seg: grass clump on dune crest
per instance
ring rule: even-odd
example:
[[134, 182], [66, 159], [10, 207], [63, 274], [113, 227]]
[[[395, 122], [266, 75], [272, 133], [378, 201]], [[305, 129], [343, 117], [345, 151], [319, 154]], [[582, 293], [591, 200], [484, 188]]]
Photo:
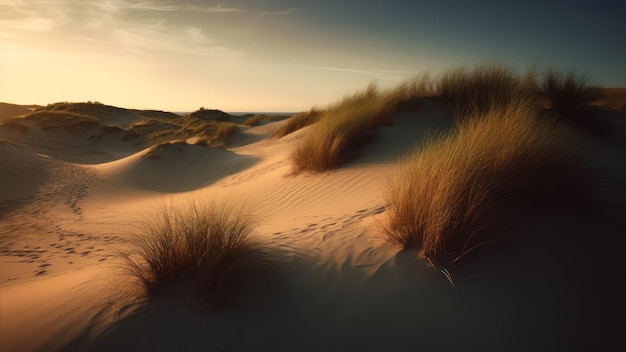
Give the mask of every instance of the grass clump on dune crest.
[[295, 147], [291, 154], [291, 158], [294, 172], [304, 171], [313, 172], [331, 169], [348, 160], [353, 154], [356, 148], [365, 143], [373, 137], [377, 127], [391, 124], [393, 115], [399, 110], [416, 102], [422, 97], [430, 94], [428, 76], [420, 79], [403, 83], [393, 89], [381, 92], [375, 85], [371, 84], [366, 90], [345, 98], [341, 101], [321, 112], [317, 122]]
[[559, 119], [576, 123], [581, 123], [585, 117], [585, 108], [593, 105], [602, 99], [602, 93], [601, 89], [591, 84], [586, 76], [580, 75], [573, 71], [566, 73], [560, 73], [549, 67], [543, 74], [539, 82], [539, 93], [542, 105], [551, 112]]
[[232, 122], [224, 122], [209, 120], [203, 120], [189, 117], [183, 117], [176, 122], [175, 128], [163, 129], [150, 132], [146, 135], [147, 146], [157, 145], [162, 143], [185, 140], [191, 138], [196, 138], [198, 144], [216, 148], [222, 148], [226, 146], [228, 138], [238, 130], [237, 124]]
[[269, 122], [280, 121], [289, 118], [289, 116], [285, 115], [254, 115], [245, 120], [242, 124], [246, 126], [255, 126], [262, 122], [266, 123]]
[[161, 296], [175, 296], [192, 297], [199, 302], [213, 308], [219, 308], [227, 305], [239, 286], [245, 282], [250, 267], [259, 263], [253, 263], [259, 252], [259, 245], [251, 238], [254, 222], [250, 214], [245, 208], [228, 203], [209, 202], [201, 204], [195, 201], [190, 204], [176, 207], [172, 206], [164, 206], [150, 219], [141, 223], [136, 232], [130, 236], [129, 249], [120, 253], [128, 274], [137, 280], [149, 298]]
[[511, 106], [518, 106], [521, 100], [530, 109], [539, 109], [530, 114], [537, 119], [543, 119], [547, 116], [556, 116], [557, 120], [582, 130], [602, 136], [604, 126], [587, 118], [587, 107], [597, 104], [599, 91], [576, 73], [561, 74], [549, 69], [541, 76], [533, 67], [521, 75], [504, 66], [495, 64], [483, 64], [470, 70], [459, 68], [448, 71], [433, 79], [425, 75], [399, 85], [394, 89], [379, 91], [374, 84], [364, 91], [348, 97], [324, 110], [316, 110], [294, 116], [279, 132], [280, 136], [309, 124], [315, 123], [303, 138], [295, 146], [291, 158], [294, 172], [305, 171], [313, 172], [331, 169], [350, 159], [358, 147], [368, 141], [375, 133], [377, 127], [392, 123], [392, 117], [401, 109], [414, 106], [422, 97], [438, 97], [451, 106], [459, 124], [468, 118], [482, 118], [495, 112], [509, 110]]
[[548, 197], [544, 190], [551, 190], [553, 201], [563, 201], [576, 191], [575, 185], [578, 173], [576, 153], [566, 147], [565, 139], [568, 131], [554, 122], [535, 118], [537, 113], [535, 105], [525, 100], [520, 100], [462, 121], [454, 132], [443, 138], [430, 140], [421, 150], [416, 150], [401, 162], [395, 175], [389, 180], [386, 191], [388, 220], [383, 232], [387, 239], [401, 245], [406, 249], [418, 249], [437, 268], [444, 269], [452, 266], [462, 257], [476, 248], [501, 236], [500, 230], [506, 225], [507, 217], [515, 207], [534, 207], [545, 202]]
[[463, 68], [454, 69], [443, 73], [436, 81], [435, 86], [436, 94], [452, 106], [457, 118], [463, 118], [467, 116], [475, 116], [485, 113], [494, 108], [501, 108], [525, 95], [529, 94], [533, 87], [533, 79], [522, 80], [512, 71], [504, 66], [493, 64], [476, 66], [473, 70], [467, 70]]
[[310, 111], [298, 113], [289, 118], [287, 122], [280, 128], [276, 132], [274, 135], [275, 138], [281, 138], [287, 135], [300, 129], [316, 122], [322, 117], [322, 113], [319, 109], [312, 108]]

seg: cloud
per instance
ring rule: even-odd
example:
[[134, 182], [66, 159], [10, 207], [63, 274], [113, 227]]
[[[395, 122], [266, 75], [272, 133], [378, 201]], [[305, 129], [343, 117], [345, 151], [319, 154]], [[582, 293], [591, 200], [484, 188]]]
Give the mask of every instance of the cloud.
[[211, 39], [202, 28], [176, 21], [175, 12], [188, 11], [219, 14], [242, 12], [243, 9], [219, 6], [210, 7], [178, 3], [174, 4], [152, 1], [137, 2], [129, 0], [27, 0], [0, 0], [0, 32], [3, 38], [11, 39], [16, 45], [27, 46], [45, 42], [49, 44], [56, 43], [57, 47], [73, 47], [78, 50], [112, 50], [146, 54], [164, 51], [183, 54], [217, 57], [237, 57], [243, 55], [240, 50], [232, 49]]
[[246, 10], [241, 8], [228, 7], [224, 7], [220, 5], [215, 6], [211, 6], [183, 5], [180, 4], [176, 5], [158, 4], [154, 2], [143, 2], [136, 4], [130, 4], [130, 8], [138, 10], [146, 10], [166, 12], [177, 12], [181, 11], [190, 12], [217, 13], [246, 12]]
[[141, 53], [148, 51], [157, 51], [216, 57], [236, 57], [242, 55], [241, 52], [213, 43], [203, 32], [200, 28], [189, 26], [173, 26], [169, 25], [164, 21], [160, 21], [149, 25], [144, 24], [140, 26], [128, 26], [116, 29], [111, 32], [110, 40], [118, 47], [121, 47], [134, 52]]
[[292, 7], [284, 10], [274, 11], [262, 11], [258, 13], [260, 17], [271, 16], [279, 16], [288, 15], [294, 13], [297, 9], [294, 7]]
[[28, 2], [18, 0], [0, 0], [0, 28], [2, 32], [9, 33], [13, 31], [21, 31], [39, 33], [49, 31], [65, 23], [66, 17], [64, 7], [47, 0], [32, 0]]

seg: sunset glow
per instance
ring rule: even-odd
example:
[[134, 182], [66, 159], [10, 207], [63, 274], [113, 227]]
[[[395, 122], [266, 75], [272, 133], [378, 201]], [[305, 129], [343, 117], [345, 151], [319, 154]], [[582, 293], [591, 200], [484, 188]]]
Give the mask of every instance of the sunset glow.
[[354, 1], [302, 1], [268, 0], [263, 1], [161, 0], [134, 1], [130, 0], [0, 0], [0, 101], [21, 104], [45, 104], [58, 101], [100, 101], [106, 104], [136, 108], [154, 108], [172, 111], [190, 111], [202, 106], [232, 111], [300, 111], [317, 104], [324, 104], [375, 81], [382, 86], [390, 86], [403, 79], [426, 70], [435, 71], [486, 61], [499, 61], [520, 69], [535, 63], [588, 72], [596, 82], [605, 86], [626, 86], [626, 54], [620, 34], [626, 32], [621, 16], [626, 10], [615, 2], [606, 2], [522, 1], [395, 1], [374, 3]]

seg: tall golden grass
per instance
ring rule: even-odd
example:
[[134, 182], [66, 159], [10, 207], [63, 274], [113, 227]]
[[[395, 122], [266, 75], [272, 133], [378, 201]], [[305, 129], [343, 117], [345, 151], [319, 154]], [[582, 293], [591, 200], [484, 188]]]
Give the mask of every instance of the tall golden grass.
[[377, 127], [391, 124], [393, 115], [399, 110], [411, 104], [415, 104], [420, 98], [429, 95], [431, 91], [428, 77], [424, 76], [413, 80], [405, 82], [390, 90], [381, 91], [373, 84], [363, 91], [347, 97], [323, 111], [314, 113], [316, 122], [309, 132], [295, 147], [291, 154], [291, 159], [294, 172], [306, 171], [313, 172], [331, 169], [350, 159], [358, 147], [372, 138]]
[[518, 105], [518, 100], [542, 108], [542, 114], [533, 113], [533, 117], [555, 119], [578, 128], [597, 134], [602, 129], [584, 114], [586, 108], [596, 103], [599, 91], [586, 77], [573, 72], [561, 73], [549, 68], [540, 75], [533, 66], [523, 74], [517, 74], [506, 66], [495, 64], [483, 64], [470, 69], [458, 68], [445, 72], [433, 80], [427, 74], [403, 83], [395, 88], [380, 92], [373, 84], [364, 91], [348, 97], [324, 110], [314, 110], [294, 116], [279, 132], [280, 136], [309, 124], [314, 124], [300, 142], [295, 145], [291, 155], [293, 170], [314, 172], [331, 169], [350, 159], [361, 145], [375, 135], [376, 127], [391, 124], [393, 115], [402, 107], [412, 106], [423, 97], [437, 96], [449, 105], [460, 123], [467, 118], [481, 118], [493, 111], [508, 109], [509, 105]]
[[172, 295], [189, 298], [213, 308], [218, 308], [226, 306], [241, 284], [245, 282], [250, 267], [259, 264], [254, 262], [259, 252], [259, 244], [251, 238], [254, 222], [250, 212], [243, 207], [229, 203], [193, 201], [187, 204], [174, 206], [164, 206], [152, 217], [142, 221], [135, 232], [130, 235], [127, 248], [119, 251], [126, 273], [137, 281], [149, 298]]
[[316, 122], [321, 118], [322, 112], [317, 109], [313, 108], [310, 110], [305, 112], [301, 112], [296, 114], [289, 118], [289, 120], [275, 132], [274, 137], [277, 138], [281, 138], [287, 135], [300, 129]]
[[[579, 173], [576, 153], [567, 146], [568, 129], [551, 120], [537, 119], [538, 110], [535, 103], [528, 99], [519, 99], [502, 106], [498, 105], [483, 113], [463, 120], [451, 134], [430, 141], [423, 148], [414, 150], [407, 158], [400, 163], [394, 176], [389, 179], [386, 189], [387, 212], [388, 216], [383, 232], [386, 238], [407, 248], [419, 249], [436, 268], [445, 269], [451, 267], [468, 253], [485, 244], [503, 235], [502, 229], [506, 227], [507, 217], [515, 207], [543, 205], [550, 196], [554, 202], [567, 199], [575, 192]], [[550, 190], [551, 194], [545, 194], [543, 190]]]
[[461, 119], [467, 116], [476, 116], [491, 110], [504, 107], [523, 96], [530, 95], [536, 88], [536, 84], [533, 70], [529, 70], [524, 79], [522, 79], [510, 69], [505, 66], [497, 64], [480, 64], [471, 70], [461, 67], [444, 72], [434, 83], [436, 94], [447, 102], [453, 109], [456, 117]]

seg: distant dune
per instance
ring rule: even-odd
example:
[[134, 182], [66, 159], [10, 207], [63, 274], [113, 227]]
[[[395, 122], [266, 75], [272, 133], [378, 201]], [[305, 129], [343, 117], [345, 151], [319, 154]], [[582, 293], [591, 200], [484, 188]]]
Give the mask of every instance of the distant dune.
[[7, 103], [0, 103], [0, 121], [6, 118], [11, 117], [23, 115], [28, 113], [32, 111], [36, 106], [29, 106], [19, 105]]

